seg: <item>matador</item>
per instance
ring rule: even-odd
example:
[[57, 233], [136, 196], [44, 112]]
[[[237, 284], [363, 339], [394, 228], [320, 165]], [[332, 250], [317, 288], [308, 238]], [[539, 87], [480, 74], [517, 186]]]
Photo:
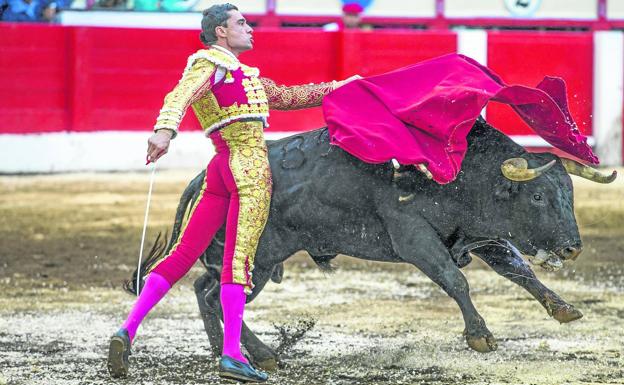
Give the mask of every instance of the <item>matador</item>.
[[267, 380], [267, 374], [253, 367], [241, 353], [240, 338], [246, 295], [251, 292], [254, 258], [259, 239], [268, 218], [272, 184], [267, 149], [263, 136], [263, 129], [268, 126], [269, 109], [290, 110], [319, 106], [324, 96], [356, 76], [343, 81], [297, 86], [281, 86], [269, 79], [260, 77], [259, 70], [241, 63], [237, 55], [253, 47], [253, 31], [236, 6], [229, 4], [213, 5], [203, 12], [201, 40], [207, 47], [191, 55], [179, 83], [166, 97], [154, 128], [155, 132], [148, 141], [148, 160], [155, 161], [167, 152], [169, 141], [177, 135], [178, 126], [190, 105], [206, 134], [215, 146], [216, 154], [208, 165], [200, 195], [191, 208], [190, 216], [170, 252], [154, 265], [147, 276], [144, 287], [123, 324], [110, 340], [108, 362], [109, 373], [114, 377], [124, 377], [128, 374], [130, 348], [139, 325], [147, 314], [179, 279], [185, 275], [210, 243], [217, 231], [225, 222], [226, 233], [221, 278], [221, 302], [223, 311], [224, 335], [223, 351], [219, 365], [219, 375], [236, 380], [262, 382]]

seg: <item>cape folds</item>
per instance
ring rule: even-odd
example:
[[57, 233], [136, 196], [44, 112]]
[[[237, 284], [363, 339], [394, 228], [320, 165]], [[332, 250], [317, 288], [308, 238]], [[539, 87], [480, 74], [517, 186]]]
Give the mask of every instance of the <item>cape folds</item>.
[[384, 74], [354, 81], [336, 90], [323, 99], [323, 111], [329, 130], [332, 144], [337, 145], [362, 160], [371, 163], [381, 163], [395, 159], [402, 164], [425, 164], [436, 182], [443, 184], [453, 181], [460, 170], [467, 148], [467, 135], [483, 108], [492, 100], [509, 104], [534, 131], [555, 147], [590, 163], [597, 164], [598, 160], [587, 143], [587, 138], [580, 133], [568, 109], [565, 84], [561, 78], [545, 77], [535, 88], [519, 85], [508, 85], [497, 75], [471, 58], [457, 54], [449, 54]]

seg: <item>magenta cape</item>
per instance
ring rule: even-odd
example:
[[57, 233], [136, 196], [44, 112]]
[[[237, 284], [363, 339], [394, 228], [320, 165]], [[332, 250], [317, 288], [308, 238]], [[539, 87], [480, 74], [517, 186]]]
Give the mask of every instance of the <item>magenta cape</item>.
[[324, 98], [323, 111], [329, 130], [331, 142], [364, 161], [371, 163], [383, 163], [395, 158], [402, 164], [413, 164], [424, 163], [432, 174], [435, 181], [442, 184], [453, 181], [460, 170], [467, 148], [467, 135], [484, 107], [491, 100], [509, 104], [534, 131], [555, 147], [590, 163], [597, 164], [598, 160], [587, 143], [587, 139], [579, 131], [568, 110], [565, 83], [561, 78], [546, 77], [534, 88], [518, 85], [506, 85], [495, 73], [468, 57], [456, 54], [450, 54], [384, 74], [354, 81], [336, 90]]

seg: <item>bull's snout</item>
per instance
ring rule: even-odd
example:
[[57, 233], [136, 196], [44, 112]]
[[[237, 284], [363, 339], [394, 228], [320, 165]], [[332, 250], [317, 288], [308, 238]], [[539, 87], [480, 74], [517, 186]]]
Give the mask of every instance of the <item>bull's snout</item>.
[[560, 251], [560, 255], [562, 259], [567, 260], [575, 260], [582, 251], [582, 245], [580, 244], [570, 246], [566, 247]]

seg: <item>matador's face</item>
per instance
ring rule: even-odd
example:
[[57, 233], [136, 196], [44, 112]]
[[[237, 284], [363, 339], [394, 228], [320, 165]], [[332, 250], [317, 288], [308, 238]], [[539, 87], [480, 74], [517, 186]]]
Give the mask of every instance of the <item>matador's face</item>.
[[246, 20], [238, 10], [233, 10], [228, 12], [229, 16], [230, 16], [224, 29], [225, 35], [225, 40], [231, 51], [239, 53], [249, 50], [253, 48], [253, 29], [248, 25]]

